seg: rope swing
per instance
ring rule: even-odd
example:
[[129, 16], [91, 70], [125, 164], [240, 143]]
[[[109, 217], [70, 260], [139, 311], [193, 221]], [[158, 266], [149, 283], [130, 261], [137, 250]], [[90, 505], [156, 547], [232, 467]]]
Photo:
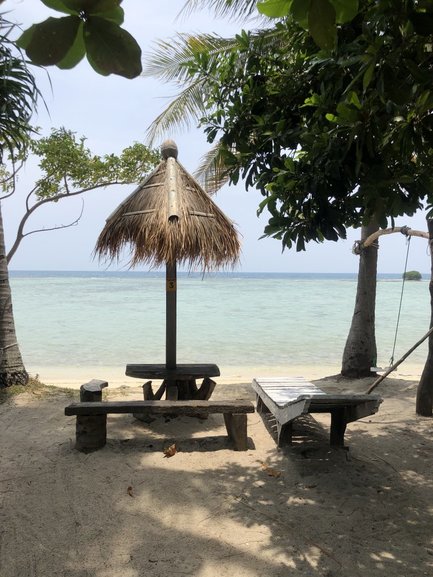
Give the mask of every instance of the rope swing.
[[410, 248], [411, 235], [410, 237], [409, 232], [409, 227], [402, 227], [400, 232], [406, 236], [406, 245], [407, 245], [405, 261], [404, 270], [402, 278], [402, 284], [397, 318], [393, 346], [389, 364], [391, 367], [394, 363], [394, 357], [398, 334], [399, 325], [402, 307], [403, 298], [405, 285], [408, 260]]

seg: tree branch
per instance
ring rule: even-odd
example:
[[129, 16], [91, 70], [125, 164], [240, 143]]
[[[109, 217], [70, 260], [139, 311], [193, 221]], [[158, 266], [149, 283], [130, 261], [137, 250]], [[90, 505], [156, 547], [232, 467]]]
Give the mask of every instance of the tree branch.
[[359, 255], [362, 250], [372, 245], [380, 236], [387, 235], [399, 232], [407, 236], [414, 236], [429, 239], [429, 235], [428, 232], [420, 231], [411, 229], [406, 226], [401, 227], [395, 227], [393, 228], [381, 229], [373, 233], [369, 236], [362, 242], [360, 241], [356, 241], [352, 249], [353, 253]]
[[23, 238], [33, 233], [60, 229], [76, 225], [81, 218], [82, 214], [72, 223], [68, 225], [57, 226], [52, 228], [39, 229], [26, 233], [24, 231], [25, 226], [30, 217], [37, 209], [46, 204], [52, 202], [57, 202], [65, 198], [69, 198], [83, 194], [88, 191], [115, 185], [129, 184], [125, 182], [114, 181], [112, 182], [105, 182], [79, 190], [79, 191], [63, 193], [51, 197], [43, 198], [30, 207], [29, 204], [29, 199], [36, 189], [32, 190], [27, 197], [26, 205], [27, 209], [25, 214], [21, 220], [17, 230], [17, 233], [13, 244], [7, 255], [7, 262], [9, 263], [16, 252]]

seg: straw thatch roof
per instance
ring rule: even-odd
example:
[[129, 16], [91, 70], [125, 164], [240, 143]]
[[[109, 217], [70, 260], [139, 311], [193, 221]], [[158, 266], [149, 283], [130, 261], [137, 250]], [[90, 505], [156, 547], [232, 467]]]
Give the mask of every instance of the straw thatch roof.
[[131, 256], [130, 261], [131, 268], [140, 263], [158, 266], [170, 263], [187, 263], [190, 267], [198, 265], [204, 270], [235, 264], [240, 255], [240, 243], [233, 224], [216, 205], [209, 196], [177, 160], [177, 148], [173, 141], [166, 141], [162, 147], [162, 161], [158, 166], [111, 215], [99, 236], [95, 250], [98, 255], [112, 260], [120, 257], [125, 247], [129, 248]]

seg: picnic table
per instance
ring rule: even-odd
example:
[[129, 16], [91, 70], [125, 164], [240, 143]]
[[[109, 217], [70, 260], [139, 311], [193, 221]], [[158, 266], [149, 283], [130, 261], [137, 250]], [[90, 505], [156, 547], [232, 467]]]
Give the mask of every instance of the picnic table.
[[[147, 379], [152, 379], [143, 384], [143, 392], [144, 400], [160, 400], [165, 392], [167, 400], [208, 400], [212, 394], [216, 384], [210, 377], [220, 376], [220, 371], [217, 365], [213, 364], [178, 364], [174, 367], [167, 366], [166, 364], [128, 364], [126, 367], [126, 375], [134, 378]], [[152, 380], [154, 379], [163, 381], [155, 393], [152, 388]], [[197, 384], [198, 379], [204, 379], [199, 387]]]

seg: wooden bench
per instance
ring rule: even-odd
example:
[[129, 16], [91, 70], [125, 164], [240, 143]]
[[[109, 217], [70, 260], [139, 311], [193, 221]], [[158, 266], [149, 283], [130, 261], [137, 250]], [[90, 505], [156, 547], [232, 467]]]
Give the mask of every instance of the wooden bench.
[[253, 379], [252, 386], [257, 396], [257, 413], [270, 412], [275, 417], [277, 429], [277, 445], [281, 446], [286, 443], [291, 443], [292, 437], [292, 423], [298, 416], [308, 413], [331, 413], [330, 442], [331, 446], [344, 447], [344, 436], [347, 424], [377, 412], [382, 401], [378, 395], [358, 394], [342, 394], [326, 393], [302, 377], [280, 377], [274, 378], [258, 377]]
[[175, 415], [200, 416], [219, 413], [223, 414], [228, 436], [233, 445], [235, 450], [243, 451], [247, 450], [247, 413], [254, 413], [254, 405], [249, 401], [214, 401], [192, 400], [177, 401], [163, 400], [131, 401], [102, 401], [102, 389], [109, 385], [104, 381], [94, 381], [81, 386], [80, 393], [80, 402], [70, 404], [65, 409], [65, 416], [77, 416], [76, 427], [76, 449], [85, 452], [90, 452], [103, 447], [106, 443], [107, 419], [108, 414], [162, 415], [166, 414]]

